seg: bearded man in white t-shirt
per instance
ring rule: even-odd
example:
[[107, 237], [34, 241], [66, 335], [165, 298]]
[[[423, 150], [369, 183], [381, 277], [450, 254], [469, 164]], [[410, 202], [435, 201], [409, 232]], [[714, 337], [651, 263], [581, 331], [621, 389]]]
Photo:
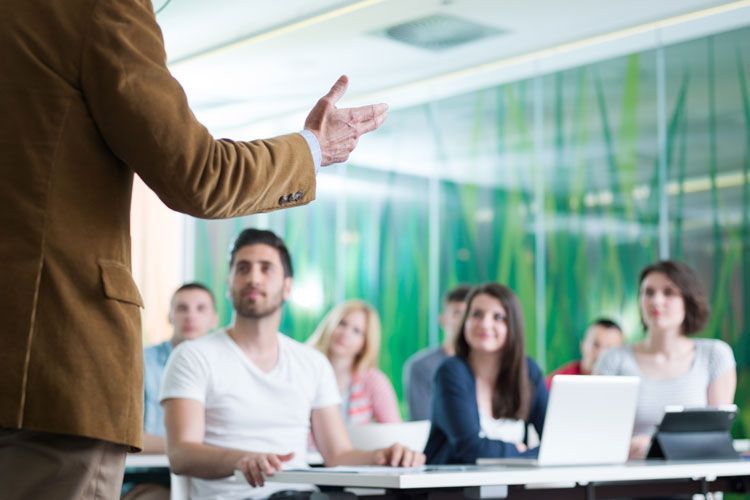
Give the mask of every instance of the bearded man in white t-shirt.
[[[281, 308], [291, 291], [293, 270], [289, 254], [282, 240], [270, 231], [246, 229], [238, 236], [230, 255], [229, 287], [236, 315], [232, 324], [215, 334], [183, 343], [175, 349], [166, 368], [161, 395], [165, 413], [169, 459], [173, 473], [191, 476], [191, 499], [266, 497], [281, 489], [300, 489], [300, 485], [265, 482], [264, 478], [285, 467], [305, 466], [305, 456], [310, 430], [326, 465], [366, 465], [418, 466], [424, 463], [424, 455], [397, 444], [375, 451], [362, 451], [353, 449], [339, 410], [340, 396], [331, 366], [321, 353], [280, 333]], [[248, 482], [238, 481], [233, 476], [234, 470], [242, 470]]]

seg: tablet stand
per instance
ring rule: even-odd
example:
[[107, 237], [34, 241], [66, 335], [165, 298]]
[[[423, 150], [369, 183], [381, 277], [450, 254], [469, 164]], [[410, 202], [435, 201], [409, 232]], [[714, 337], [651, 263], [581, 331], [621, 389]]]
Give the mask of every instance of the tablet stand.
[[659, 431], [653, 436], [647, 458], [659, 458], [668, 460], [719, 459], [735, 459], [740, 456], [734, 449], [731, 434], [727, 431], [718, 430], [714, 431]]

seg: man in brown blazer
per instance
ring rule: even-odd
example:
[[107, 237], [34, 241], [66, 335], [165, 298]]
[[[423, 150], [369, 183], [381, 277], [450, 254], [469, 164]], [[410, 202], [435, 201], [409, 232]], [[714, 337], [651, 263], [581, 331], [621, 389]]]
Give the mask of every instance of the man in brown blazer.
[[0, 488], [3, 498], [113, 498], [118, 495], [126, 451], [142, 447], [142, 357], [140, 322], [141, 298], [131, 276], [129, 220], [133, 174], [138, 174], [170, 208], [199, 217], [224, 218], [304, 204], [314, 199], [316, 166], [346, 160], [361, 134], [379, 127], [386, 115], [386, 105], [339, 110], [334, 105], [346, 90], [345, 76], [311, 110], [302, 133], [248, 142], [215, 140], [190, 112], [184, 92], [167, 70], [162, 38], [150, 0], [5, 0], [0, 3], [0, 277], [0, 315], [5, 321], [0, 332]]

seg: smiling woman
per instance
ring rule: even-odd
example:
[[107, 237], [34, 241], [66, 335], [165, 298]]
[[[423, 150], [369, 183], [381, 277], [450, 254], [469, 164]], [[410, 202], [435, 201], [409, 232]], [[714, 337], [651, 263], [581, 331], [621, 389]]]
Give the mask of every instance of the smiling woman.
[[523, 316], [518, 298], [508, 287], [495, 283], [489, 283], [473, 288], [466, 300], [467, 310], [455, 341], [456, 356], [443, 362], [436, 374], [433, 392], [432, 426], [425, 452], [429, 464], [475, 463], [478, 458], [510, 457], [536, 453], [536, 449], [528, 450], [527, 424], [532, 424], [541, 437], [543, 428], [548, 396], [541, 369], [525, 354]]

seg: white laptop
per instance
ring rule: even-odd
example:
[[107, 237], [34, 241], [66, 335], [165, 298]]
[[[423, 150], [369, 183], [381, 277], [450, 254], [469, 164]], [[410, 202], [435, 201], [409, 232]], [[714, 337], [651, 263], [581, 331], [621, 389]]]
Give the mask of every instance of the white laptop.
[[639, 378], [624, 376], [556, 375], [552, 382], [538, 458], [485, 458], [477, 460], [477, 464], [537, 465], [541, 466], [611, 464], [627, 462], [637, 403]]

